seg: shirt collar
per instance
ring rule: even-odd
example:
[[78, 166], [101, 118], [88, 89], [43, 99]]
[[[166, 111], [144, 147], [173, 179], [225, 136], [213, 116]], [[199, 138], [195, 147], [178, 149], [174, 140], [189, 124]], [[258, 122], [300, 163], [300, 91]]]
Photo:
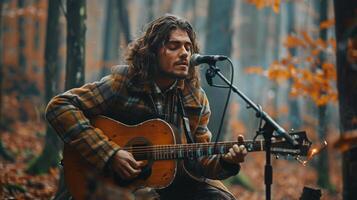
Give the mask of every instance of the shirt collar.
[[[200, 89], [195, 89], [191, 88], [189, 84], [185, 83], [184, 79], [180, 80], [178, 80], [167, 90], [165, 91], [168, 91], [176, 87], [177, 87], [177, 89], [181, 90], [183, 95], [183, 101], [184, 107], [194, 109], [200, 109], [202, 108], [202, 104], [200, 103], [199, 99], [203, 98]], [[139, 93], [144, 93], [148, 94], [157, 93], [163, 93], [154, 81], [146, 81], [140, 80], [139, 76], [134, 76], [130, 78], [129, 79], [127, 86], [128, 90], [132, 92]]]
[[162, 91], [158, 85], [157, 86], [156, 82], [153, 82], [153, 88], [152, 86], [153, 90], [152, 88], [153, 93], [162, 94], [164, 94], [176, 88], [178, 84], [178, 82], [176, 79], [175, 81], [169, 88], [164, 91]]

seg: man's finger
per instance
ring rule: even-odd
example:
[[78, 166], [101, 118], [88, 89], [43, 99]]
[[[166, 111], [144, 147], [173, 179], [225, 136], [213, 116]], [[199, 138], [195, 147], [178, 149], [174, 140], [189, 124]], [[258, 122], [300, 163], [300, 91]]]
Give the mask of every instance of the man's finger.
[[136, 169], [140, 169], [141, 165], [141, 163], [137, 161], [132, 157], [128, 158], [127, 162], [134, 168]]
[[[234, 157], [236, 156], [236, 152], [232, 149], [234, 148], [230, 148], [229, 151], [229, 152], [233, 158]], [[237, 153], [239, 153], [238, 151]]]
[[230, 152], [229, 152], [223, 156], [227, 159], [232, 159], [232, 156]]
[[233, 145], [232, 149], [233, 148], [235, 152], [239, 153], [240, 151], [239, 146], [235, 144], [236, 145]]
[[125, 166], [126, 169], [124, 169], [128, 172], [129, 172], [130, 175], [136, 175], [140, 173], [141, 171], [141, 169], [137, 169], [133, 168], [131, 164], [130, 163], [126, 163]]
[[240, 144], [244, 143], [244, 139], [243, 135], [238, 135], [238, 138], [237, 139], [239, 144]]

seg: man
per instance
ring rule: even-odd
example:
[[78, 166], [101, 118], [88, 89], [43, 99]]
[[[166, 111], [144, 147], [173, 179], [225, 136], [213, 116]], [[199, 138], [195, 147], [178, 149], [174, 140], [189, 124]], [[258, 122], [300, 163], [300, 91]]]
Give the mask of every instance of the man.
[[[187, 21], [172, 15], [166, 15], [151, 22], [142, 36], [129, 45], [126, 57], [128, 66], [115, 67], [111, 75], [104, 78], [100, 81], [84, 85], [80, 88], [75, 88], [53, 98], [47, 107], [46, 118], [66, 144], [73, 147], [90, 163], [100, 170], [112, 170], [125, 180], [132, 180], [140, 174], [143, 163], [135, 160], [132, 154], [122, 149], [104, 135], [102, 131], [92, 126], [88, 119], [98, 115], [105, 115], [127, 124], [136, 124], [151, 118], [160, 118], [176, 126], [180, 134], [180, 139], [183, 144], [188, 140], [185, 133], [191, 132], [194, 142], [210, 142], [211, 134], [207, 127], [210, 115], [210, 110], [208, 100], [203, 90], [200, 86], [198, 70], [188, 64], [191, 54], [199, 52], [195, 34], [191, 26]], [[207, 157], [202, 157], [197, 160], [186, 162], [185, 167], [180, 161], [176, 178], [168, 188], [157, 190], [161, 199], [235, 199], [219, 181], [215, 181], [211, 179], [224, 179], [230, 176], [237, 174], [247, 152], [244, 146], [234, 145], [225, 156], [218, 155]], [[188, 115], [189, 125], [184, 123], [183, 115]], [[180, 109], [180, 102], [184, 110]]]

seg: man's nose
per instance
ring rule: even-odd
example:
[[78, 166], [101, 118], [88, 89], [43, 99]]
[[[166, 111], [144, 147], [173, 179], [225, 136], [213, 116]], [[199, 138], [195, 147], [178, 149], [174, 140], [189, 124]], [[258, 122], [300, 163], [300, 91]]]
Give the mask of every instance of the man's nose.
[[184, 58], [188, 57], [189, 53], [188, 49], [187, 51], [186, 49], [183, 45], [180, 49], [180, 55], [179, 56]]

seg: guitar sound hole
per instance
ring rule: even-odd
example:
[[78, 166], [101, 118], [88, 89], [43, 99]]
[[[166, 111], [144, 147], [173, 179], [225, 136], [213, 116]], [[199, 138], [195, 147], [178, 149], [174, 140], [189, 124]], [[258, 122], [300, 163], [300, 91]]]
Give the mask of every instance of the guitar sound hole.
[[137, 180], [144, 180], [150, 177], [152, 173], [152, 167], [153, 161], [152, 156], [144, 151], [148, 148], [144, 148], [147, 146], [151, 146], [152, 144], [146, 138], [142, 137], [136, 137], [129, 141], [125, 146], [128, 150], [128, 151], [132, 153], [135, 159], [139, 161], [144, 161], [145, 165], [142, 169], [140, 174], [135, 178], [131, 180], [123, 180], [120, 176], [116, 174], [114, 175], [114, 179], [117, 183], [117, 184], [121, 186], [125, 186], [128, 185]]

